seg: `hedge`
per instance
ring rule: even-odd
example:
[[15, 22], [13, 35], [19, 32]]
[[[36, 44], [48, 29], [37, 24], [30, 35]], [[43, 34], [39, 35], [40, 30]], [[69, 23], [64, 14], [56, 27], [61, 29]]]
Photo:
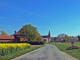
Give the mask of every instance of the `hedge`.
[[42, 45], [46, 42], [42, 41], [21, 41], [17, 43], [28, 43], [32, 45]]

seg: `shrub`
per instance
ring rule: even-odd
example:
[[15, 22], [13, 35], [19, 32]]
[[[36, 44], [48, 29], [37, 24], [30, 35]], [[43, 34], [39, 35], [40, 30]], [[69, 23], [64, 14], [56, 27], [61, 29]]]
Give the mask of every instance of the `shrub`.
[[78, 49], [80, 48], [76, 46], [72, 46], [70, 47], [69, 47], [65, 50], [77, 49]]
[[18, 43], [28, 43], [32, 45], [42, 45], [46, 42], [42, 41], [26, 41], [22, 42], [22, 41]]

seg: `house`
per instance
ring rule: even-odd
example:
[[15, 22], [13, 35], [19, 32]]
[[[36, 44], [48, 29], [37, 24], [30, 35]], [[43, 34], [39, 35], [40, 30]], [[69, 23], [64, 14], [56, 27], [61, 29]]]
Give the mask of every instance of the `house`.
[[12, 35], [15, 36], [18, 41], [27, 41], [29, 39], [25, 39], [20, 36], [20, 31], [16, 32], [15, 30], [15, 34]]
[[54, 38], [51, 38], [51, 42], [54, 42]]
[[52, 38], [51, 37], [51, 42], [53, 42], [58, 38], [56, 37]]
[[58, 38], [54, 41], [57, 42], [63, 42], [63, 38], [61, 37], [56, 37]]
[[57, 38], [55, 38], [55, 42], [63, 42], [64, 38], [69, 36], [65, 34], [59, 34]]
[[48, 35], [46, 35], [42, 36], [43, 40], [43, 41], [48, 42], [52, 41], [51, 40], [51, 36], [50, 31], [49, 31]]
[[15, 37], [13, 36], [0, 36], [0, 42], [14, 42], [15, 41]]
[[68, 42], [76, 42], [78, 40], [74, 39], [68, 39]]
[[17, 33], [15, 30], [15, 34], [14, 34], [10, 36], [5, 36], [1, 35], [0, 38], [0, 42], [9, 42], [14, 43], [20, 41], [26, 41], [28, 39], [22, 39], [24, 38], [20, 37], [20, 32], [18, 31]]
[[64, 35], [64, 37], [58, 36], [55, 40], [55, 42], [63, 42], [63, 41], [65, 37]]
[[79, 40], [77, 36], [72, 38], [77, 40], [75, 41], [78, 41]]
[[57, 38], [56, 36], [54, 39], [54, 42]]

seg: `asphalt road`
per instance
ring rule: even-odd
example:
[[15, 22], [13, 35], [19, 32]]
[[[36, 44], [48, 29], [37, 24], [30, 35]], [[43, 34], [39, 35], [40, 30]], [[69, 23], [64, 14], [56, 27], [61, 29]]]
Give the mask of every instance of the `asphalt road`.
[[56, 46], [52, 45], [47, 45], [45, 46], [40, 48], [36, 50], [29, 53], [27, 53], [21, 56], [14, 59], [11, 60], [74, 60], [76, 59], [72, 59], [68, 56], [59, 51]]

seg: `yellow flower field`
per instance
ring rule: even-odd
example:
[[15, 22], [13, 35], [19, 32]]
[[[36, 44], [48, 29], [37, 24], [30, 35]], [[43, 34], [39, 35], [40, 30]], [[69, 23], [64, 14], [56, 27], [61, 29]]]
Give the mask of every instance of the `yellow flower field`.
[[26, 49], [30, 48], [31, 45], [27, 43], [0, 43], [0, 55], [2, 56], [6, 54], [11, 53], [15, 51], [17, 51], [21, 49]]

